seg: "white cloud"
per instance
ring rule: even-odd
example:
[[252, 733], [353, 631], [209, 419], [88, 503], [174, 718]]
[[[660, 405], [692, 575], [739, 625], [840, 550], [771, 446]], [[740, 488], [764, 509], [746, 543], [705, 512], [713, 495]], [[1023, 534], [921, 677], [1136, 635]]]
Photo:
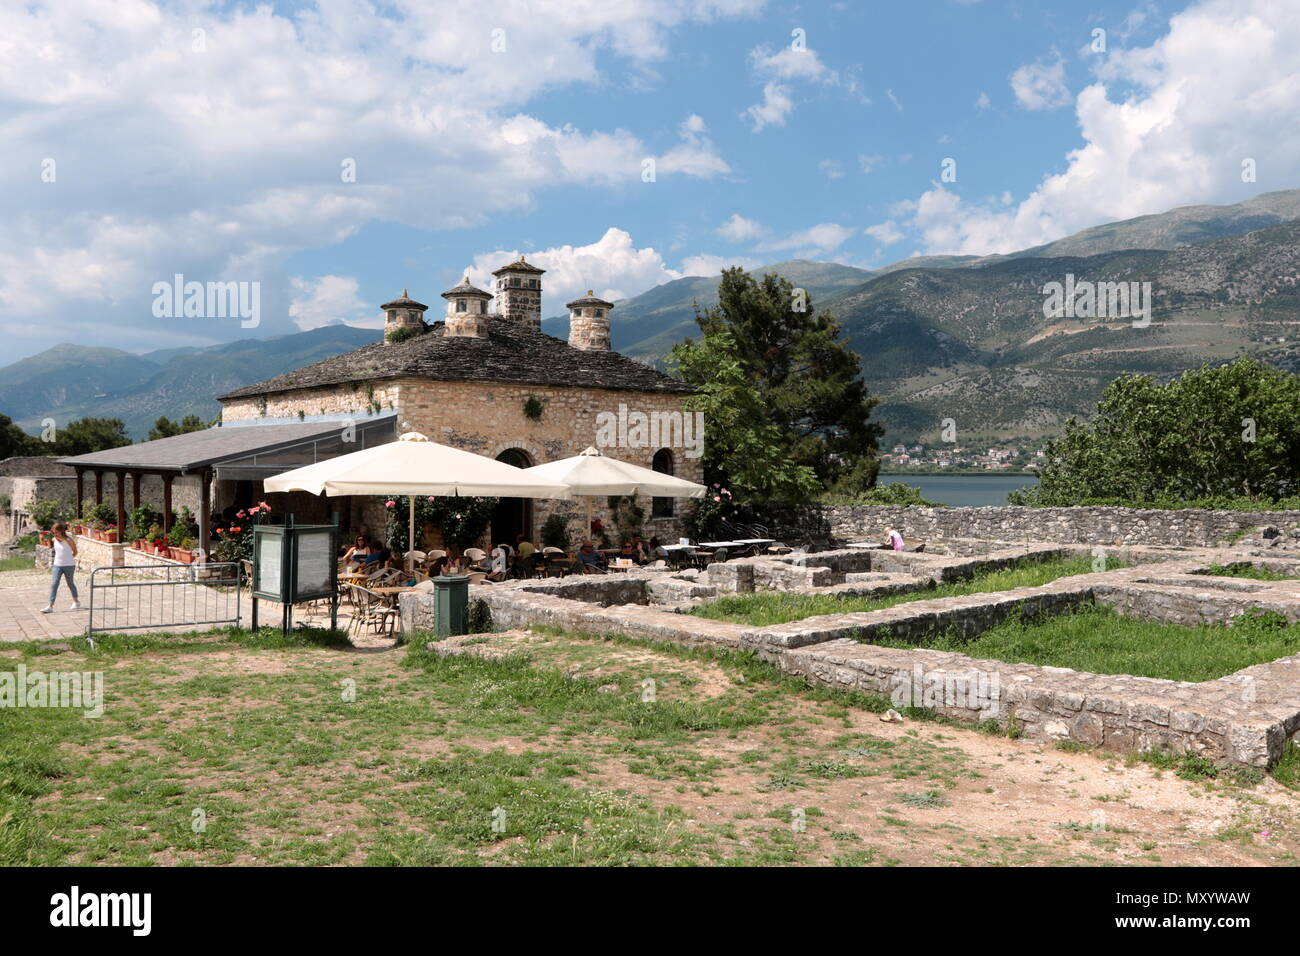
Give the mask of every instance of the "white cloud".
[[869, 174], [884, 163], [885, 158], [878, 154], [859, 154], [857, 158], [859, 166], [863, 174]]
[[904, 234], [892, 219], [864, 229], [864, 233], [877, 241], [883, 246], [894, 244], [903, 238]]
[[983, 111], [989, 109], [991, 106], [991, 100], [986, 92], [981, 92], [975, 102], [975, 106], [978, 111]]
[[683, 275], [694, 276], [716, 276], [725, 268], [736, 266], [749, 270], [753, 270], [767, 263], [763, 260], [742, 256], [724, 256], [709, 254], [698, 254], [686, 258], [683, 262], [681, 271]]
[[1065, 60], [1055, 49], [1050, 63], [1040, 60], [1035, 63], [1021, 66], [1010, 75], [1010, 83], [1017, 100], [1025, 108], [1031, 110], [1048, 110], [1067, 105], [1070, 101], [1071, 95], [1065, 79]]
[[[1300, 8], [1259, 0], [1207, 0], [1172, 17], [1168, 32], [1149, 46], [1113, 51], [1096, 65], [1096, 81], [1078, 93], [1075, 108], [1084, 144], [1066, 155], [1066, 169], [1046, 177], [1028, 197], [1008, 209], [1001, 201], [971, 205], [937, 185], [910, 204], [911, 224], [921, 230], [927, 252], [981, 254], [1013, 251], [1053, 240], [1099, 223], [1161, 212], [1187, 203], [1235, 202], [1267, 190], [1293, 187], [1300, 179], [1300, 137], [1278, 122], [1300, 101]], [[1243, 159], [1258, 160], [1259, 182], [1242, 183]]]
[[781, 239], [761, 243], [756, 247], [761, 251], [793, 251], [797, 257], [806, 257], [812, 255], [823, 255], [834, 251], [855, 233], [854, 229], [834, 223], [828, 222], [815, 225], [806, 229], [797, 231]]
[[[413, 2], [398, 0], [378, 10], [364, 0], [318, 0], [317, 5], [171, 5], [149, 0], [37, 0], [0, 6], [0, 141], [7, 146], [0, 172], [0, 322], [6, 330], [31, 328], [31, 319], [55, 311], [66, 316], [59, 338], [104, 340], [104, 327], [113, 326], [120, 342], [207, 341], [227, 336], [202, 323], [172, 323], [161, 329], [148, 310], [151, 283], [180, 271], [195, 280], [262, 280], [264, 314], [283, 325], [291, 303], [305, 292], [291, 283], [283, 265], [292, 254], [341, 241], [370, 223], [387, 222], [422, 228], [458, 228], [486, 221], [499, 212], [525, 211], [551, 186], [640, 184], [643, 159], [656, 156], [658, 176], [717, 177], [730, 171], [697, 115], [683, 123], [676, 139], [645, 141], [627, 129], [586, 129], [545, 123], [525, 112], [530, 100], [555, 88], [600, 82], [606, 65], [636, 70], [665, 58], [670, 32], [686, 24], [751, 12], [759, 0], [682, 0], [670, 3]], [[493, 25], [505, 25], [506, 54], [491, 52]], [[56, 160], [57, 180], [40, 182], [43, 158]], [[347, 161], [355, 161], [355, 182], [343, 181]], [[194, 29], [204, 30], [202, 51], [194, 49]]]
[[[791, 45], [772, 53], [768, 47], [758, 47], [750, 51], [751, 69], [756, 77], [764, 80], [763, 101], [747, 108], [741, 115], [753, 124], [753, 131], [757, 132], [768, 126], [782, 126], [794, 108], [790, 85], [793, 80], [835, 86], [842, 84], [839, 74], [825, 65], [814, 50], [808, 48], [796, 49]], [[855, 95], [860, 95], [856, 81], [849, 81], [844, 85]]]
[[731, 217], [716, 229], [716, 233], [734, 242], [752, 241], [761, 238], [768, 231], [761, 223], [743, 217], [735, 212]]
[[[657, 285], [682, 277], [684, 273], [667, 267], [660, 253], [652, 247], [636, 248], [629, 232], [611, 226], [597, 242], [582, 246], [567, 245], [525, 252], [527, 261], [546, 270], [543, 280], [543, 316], [562, 314], [565, 303], [584, 294], [588, 289], [611, 301], [635, 296]], [[466, 272], [477, 286], [491, 291], [494, 283], [491, 271], [518, 258], [520, 249], [493, 251], [476, 255]]]
[[753, 131], [757, 132], [768, 126], [783, 126], [795, 106], [786, 87], [775, 82], [769, 82], [764, 85], [764, 97], [762, 103], [750, 105], [741, 116], [748, 117], [753, 124]]
[[288, 315], [301, 331], [341, 323], [366, 328], [383, 328], [384, 318], [373, 303], [368, 303], [361, 298], [357, 278], [326, 275], [310, 280], [297, 275], [289, 279], [292, 292]]
[[818, 168], [827, 178], [834, 179], [842, 178], [845, 174], [841, 163], [838, 161], [830, 159], [819, 161]]

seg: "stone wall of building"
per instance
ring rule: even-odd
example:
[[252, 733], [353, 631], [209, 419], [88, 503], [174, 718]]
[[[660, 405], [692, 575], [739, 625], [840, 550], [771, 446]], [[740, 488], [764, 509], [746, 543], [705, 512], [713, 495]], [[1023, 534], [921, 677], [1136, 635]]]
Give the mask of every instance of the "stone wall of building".
[[[621, 407], [647, 414], [681, 412], [681, 395], [611, 390], [573, 389], [504, 383], [437, 382], [421, 379], [397, 379], [375, 385], [372, 393], [365, 385], [307, 389], [267, 396], [265, 407], [254, 397], [224, 402], [223, 420], [232, 421], [271, 417], [366, 414], [393, 409], [399, 411], [399, 431], [414, 429], [435, 441], [494, 458], [511, 449], [521, 451], [533, 465], [577, 455], [598, 442], [597, 416], [604, 411], [618, 416]], [[659, 448], [670, 447], [676, 476], [702, 482], [702, 460], [680, 442], [676, 446], [661, 444], [643, 447], [601, 447], [602, 453], [649, 468]], [[579, 498], [568, 500], [537, 499], [533, 506], [535, 536], [552, 513], [568, 517], [571, 543], [582, 540], [587, 501]], [[682, 535], [689, 499], [674, 499], [674, 517], [653, 518], [650, 497], [638, 496], [635, 504], [642, 509], [641, 534], [672, 541]], [[599, 518], [612, 545], [631, 527], [626, 504], [619, 509], [625, 519], [620, 527], [604, 495], [591, 500], [593, 518]], [[383, 506], [371, 501], [361, 515], [354, 515], [353, 525], [381, 533], [384, 522]], [[541, 405], [540, 417], [532, 419], [524, 411], [531, 398]]]
[[1011, 506], [968, 508], [928, 508], [912, 506], [846, 506], [821, 509], [832, 538], [843, 541], [883, 540], [886, 527], [898, 528], [910, 545], [934, 538], [977, 538], [1013, 541], [1162, 546], [1208, 547], [1229, 543], [1259, 528], [1274, 527], [1291, 540], [1300, 539], [1300, 511], [1253, 512], [1137, 509], [1114, 507], [1032, 508]]

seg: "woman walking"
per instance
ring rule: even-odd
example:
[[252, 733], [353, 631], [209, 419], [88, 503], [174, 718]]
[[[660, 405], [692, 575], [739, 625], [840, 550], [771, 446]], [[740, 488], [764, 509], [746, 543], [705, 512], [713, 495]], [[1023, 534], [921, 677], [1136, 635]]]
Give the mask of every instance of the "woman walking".
[[42, 613], [51, 613], [54, 609], [54, 602], [56, 598], [61, 577], [66, 578], [68, 587], [73, 599], [72, 610], [81, 610], [74, 578], [77, 550], [75, 541], [66, 534], [66, 523], [58, 522], [52, 528], [52, 542], [54, 554], [48, 605], [42, 609]]

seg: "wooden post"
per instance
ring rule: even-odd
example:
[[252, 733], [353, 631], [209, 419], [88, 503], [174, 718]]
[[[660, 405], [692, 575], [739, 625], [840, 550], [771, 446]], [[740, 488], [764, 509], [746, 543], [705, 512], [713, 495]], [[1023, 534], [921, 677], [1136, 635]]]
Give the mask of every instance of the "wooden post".
[[125, 486], [126, 474], [123, 470], [115, 472], [116, 480], [117, 538], [119, 542], [125, 541], [127, 533], [126, 522], [125, 495]]
[[169, 474], [162, 475], [163, 489], [163, 530], [164, 536], [169, 534], [171, 524], [172, 502], [172, 484], [173, 476]]
[[210, 502], [212, 479], [212, 470], [204, 470], [200, 477], [200, 485], [199, 544], [204, 556], [203, 560], [206, 562], [210, 535]]
[[101, 504], [103, 500], [103, 472], [99, 470], [95, 470], [95, 489], [96, 505]]
[[140, 508], [141, 496], [141, 485], [143, 478], [143, 473], [137, 472], [132, 474], [132, 494], [133, 508]]
[[76, 506], [75, 514], [78, 519], [83, 518], [83, 488], [84, 470], [79, 468], [75, 470]]

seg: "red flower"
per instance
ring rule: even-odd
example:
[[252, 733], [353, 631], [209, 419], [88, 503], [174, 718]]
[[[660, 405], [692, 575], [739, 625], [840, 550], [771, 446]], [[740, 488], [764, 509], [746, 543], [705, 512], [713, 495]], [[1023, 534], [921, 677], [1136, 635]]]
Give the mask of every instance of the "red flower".
[[242, 519], [246, 517], [247, 516], [245, 511], [241, 510], [241, 511], [237, 512], [237, 517]]

